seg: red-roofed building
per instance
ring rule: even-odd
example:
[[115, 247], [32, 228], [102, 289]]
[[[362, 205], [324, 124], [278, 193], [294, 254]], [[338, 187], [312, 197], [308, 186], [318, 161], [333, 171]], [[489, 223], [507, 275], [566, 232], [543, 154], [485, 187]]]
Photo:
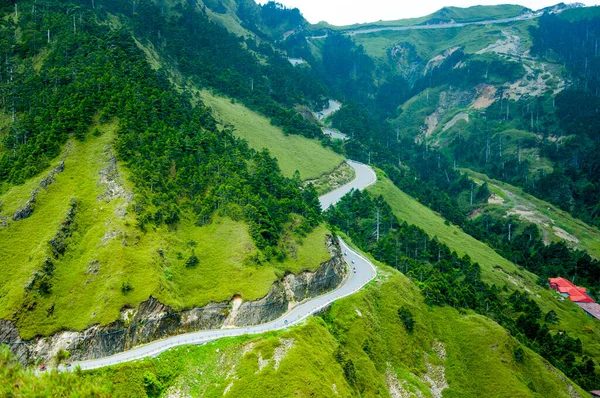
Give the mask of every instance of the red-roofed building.
[[600, 320], [600, 304], [596, 303], [587, 293], [586, 288], [576, 286], [567, 279], [558, 277], [560, 278], [548, 278], [550, 288], [555, 290], [565, 297], [569, 297], [570, 300], [574, 302], [586, 312], [590, 316]]
[[592, 303], [596, 302], [587, 294], [586, 288], [576, 286], [568, 280], [564, 278], [549, 278], [549, 287], [557, 291], [565, 297], [569, 297], [570, 300], [577, 303]]

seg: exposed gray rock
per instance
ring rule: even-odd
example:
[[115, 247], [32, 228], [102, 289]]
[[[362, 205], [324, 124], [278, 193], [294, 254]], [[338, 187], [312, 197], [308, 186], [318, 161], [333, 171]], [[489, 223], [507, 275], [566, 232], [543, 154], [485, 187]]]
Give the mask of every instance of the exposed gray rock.
[[120, 206], [117, 210], [117, 215], [124, 216], [125, 208], [133, 199], [132, 193], [127, 191], [123, 185], [121, 179], [117, 163], [117, 160], [110, 148], [105, 152], [108, 158], [106, 167], [99, 171], [100, 177], [99, 185], [104, 188], [104, 193], [96, 198], [99, 201], [105, 201], [109, 202], [117, 198], [123, 198], [125, 202], [123, 206]]
[[41, 180], [40, 185], [41, 187], [45, 189], [55, 181], [55, 176], [60, 173], [64, 171], [64, 160], [63, 160], [53, 169], [50, 172], [45, 178]]
[[271, 289], [267, 296], [259, 300], [246, 302], [242, 303], [238, 310], [233, 322], [234, 326], [243, 326], [254, 325], [270, 321], [277, 318], [282, 314], [286, 312], [288, 308], [289, 299], [281, 282], [276, 282]]
[[[36, 187], [31, 193], [31, 197], [23, 206], [19, 207], [12, 217], [13, 221], [19, 221], [28, 218], [33, 214], [39, 188]], [[41, 180], [39, 185], [46, 190], [55, 180], [55, 176], [60, 173], [64, 171], [65, 164], [63, 160], [54, 168], [50, 171], [46, 177]]]
[[31, 197], [25, 204], [17, 209], [13, 216], [13, 221], [19, 221], [30, 217], [33, 213], [39, 189], [35, 188], [32, 192]]
[[327, 240], [327, 247], [333, 258], [322, 264], [315, 272], [304, 272], [298, 275], [292, 274], [286, 275], [283, 280], [275, 283], [267, 296], [257, 301], [242, 303], [238, 310], [233, 323], [237, 326], [247, 326], [267, 322], [278, 318], [292, 306], [308, 298], [320, 295], [337, 287], [347, 274], [346, 266], [337, 240], [328, 235]]
[[86, 273], [89, 274], [93, 275], [97, 275], [100, 269], [100, 264], [98, 260], [92, 260], [88, 265], [86, 268]]
[[20, 337], [18, 329], [12, 321], [4, 320], [0, 320], [0, 344], [8, 342], [14, 343], [10, 347], [13, 354], [18, 361], [22, 363], [29, 363], [29, 349], [27, 344], [24, 344]]
[[[304, 272], [298, 275], [288, 274], [280, 281], [275, 282], [269, 293], [263, 299], [242, 303], [233, 314], [231, 302], [209, 304], [204, 307], [177, 312], [152, 297], [138, 305], [135, 309], [123, 308], [120, 319], [105, 326], [93, 325], [80, 332], [70, 331], [63, 331], [47, 337], [38, 337], [29, 341], [22, 341], [19, 335], [18, 329], [13, 321], [0, 320], [0, 343], [9, 343], [14, 354], [21, 363], [28, 364], [40, 359], [45, 362], [51, 362], [61, 348], [70, 352], [73, 360], [84, 360], [107, 356], [129, 349], [135, 346], [168, 336], [199, 330], [216, 329], [225, 326], [231, 311], [227, 326], [243, 326], [267, 322], [277, 318], [298, 302], [324, 293], [337, 287], [346, 275], [347, 271], [338, 241], [329, 235], [326, 243], [333, 258], [323, 263], [315, 272]], [[99, 265], [93, 262], [87, 267], [90, 274]]]

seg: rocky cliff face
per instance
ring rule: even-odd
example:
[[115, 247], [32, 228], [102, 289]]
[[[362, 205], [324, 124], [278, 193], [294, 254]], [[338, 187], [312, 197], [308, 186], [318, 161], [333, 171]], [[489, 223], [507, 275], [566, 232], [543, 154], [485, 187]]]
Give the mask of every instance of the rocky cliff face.
[[288, 274], [280, 281], [274, 283], [269, 293], [260, 300], [245, 302], [238, 296], [228, 302], [210, 304], [204, 307], [177, 312], [168, 306], [151, 297], [134, 308], [123, 308], [120, 319], [106, 326], [93, 325], [80, 332], [65, 331], [46, 337], [39, 337], [29, 341], [22, 341], [17, 327], [12, 321], [0, 320], [0, 342], [10, 342], [11, 349], [21, 363], [28, 364], [40, 359], [44, 362], [51, 362], [60, 349], [70, 351], [72, 360], [86, 360], [111, 355], [160, 338], [192, 331], [251, 325], [263, 323], [276, 319], [288, 310], [303, 300], [320, 295], [337, 287], [346, 276], [347, 270], [338, 242], [334, 237], [328, 236], [327, 245], [332, 257], [314, 272], [304, 272], [298, 275]]

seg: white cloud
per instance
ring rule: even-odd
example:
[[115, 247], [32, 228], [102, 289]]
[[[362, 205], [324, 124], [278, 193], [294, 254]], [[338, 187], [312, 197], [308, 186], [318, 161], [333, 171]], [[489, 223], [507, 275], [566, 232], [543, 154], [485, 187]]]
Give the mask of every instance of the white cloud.
[[[484, 5], [503, 4], [493, 0], [417, 0], [405, 1], [375, 0], [276, 0], [290, 8], [297, 7], [309, 22], [314, 23], [325, 21], [335, 25], [346, 25], [356, 23], [372, 22], [380, 20], [392, 20], [425, 16], [445, 6], [469, 7], [475, 5]], [[561, 0], [522, 0], [517, 3], [532, 9], [538, 9], [557, 4]], [[597, 0], [577, 0], [588, 5], [594, 5]], [[260, 3], [264, 3], [268, 0], [256, 0]]]

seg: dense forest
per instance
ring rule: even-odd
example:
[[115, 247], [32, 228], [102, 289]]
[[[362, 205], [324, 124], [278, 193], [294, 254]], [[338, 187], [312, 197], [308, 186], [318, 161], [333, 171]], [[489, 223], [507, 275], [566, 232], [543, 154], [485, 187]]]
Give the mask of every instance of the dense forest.
[[310, 69], [300, 68], [293, 68], [283, 55], [267, 44], [251, 39], [244, 40], [230, 33], [223, 27], [211, 21], [205, 13], [192, 3], [177, 4], [172, 11], [172, 16], [168, 19], [161, 17], [162, 8], [153, 1], [142, 1], [138, 2], [133, 16], [129, 1], [106, 2], [107, 11], [131, 16], [136, 23], [133, 28], [136, 36], [149, 41], [173, 63], [184, 76], [191, 79], [196, 88], [208, 87], [239, 100], [252, 109], [259, 111], [272, 120], [273, 124], [281, 126], [285, 133], [301, 134], [313, 138], [322, 136], [321, 131], [314, 125], [308, 122], [292, 108], [298, 104], [312, 105], [326, 96], [327, 88], [312, 76]]
[[[39, 1], [34, 7], [19, 11], [17, 20], [11, 18], [2, 20], [0, 44], [4, 61], [0, 70], [4, 112], [14, 118], [10, 131], [3, 139], [3, 150], [0, 161], [0, 182], [18, 184], [40, 172], [60, 153], [62, 145], [71, 137], [84, 141], [95, 116], [104, 122], [116, 118], [120, 121], [116, 148], [119, 156], [129, 166], [136, 189], [135, 211], [141, 228], [149, 224], [175, 224], [187, 208], [195, 214], [199, 224], [207, 223], [216, 211], [236, 219], [245, 219], [250, 223], [252, 235], [260, 248], [273, 247], [268, 251], [278, 256], [286, 255], [276, 248], [280, 235], [292, 212], [304, 217], [298, 229], [308, 231], [321, 220], [316, 192], [312, 189], [301, 189], [301, 180], [282, 177], [276, 162], [266, 151], [257, 153], [227, 130], [219, 131], [207, 108], [200, 104], [192, 108], [189, 96], [172, 91], [167, 74], [161, 71], [153, 71], [129, 33], [124, 30], [112, 31], [96, 21], [106, 16], [99, 3], [93, 8]], [[202, 28], [213, 29], [216, 38], [221, 31], [204, 16], [190, 11], [196, 23], [175, 20], [172, 27]], [[154, 2], [140, 2], [134, 14], [142, 20], [149, 20]], [[216, 78], [235, 83], [236, 79], [224, 77], [233, 71], [225, 71]], [[230, 49], [228, 55], [252, 57], [245, 52]], [[277, 104], [273, 112], [292, 112]], [[15, 31], [24, 32], [19, 42], [15, 42]], [[285, 119], [288, 126], [295, 124], [293, 120]], [[246, 59], [233, 64], [243, 65]], [[31, 64], [37, 57], [39, 65]], [[183, 44], [177, 48], [188, 48]]]
[[[476, 238], [489, 244], [502, 256], [538, 274], [542, 283], [548, 278], [559, 274], [575, 279], [591, 289], [592, 295], [597, 295], [600, 288], [598, 272], [598, 262], [585, 253], [569, 248], [564, 242], [546, 247], [537, 226], [519, 220], [514, 217], [507, 219], [498, 214], [486, 212], [485, 217], [469, 220], [467, 216], [487, 202], [490, 193], [486, 185], [479, 186], [464, 174], [456, 170], [456, 162], [468, 162], [490, 165], [484, 170], [492, 176], [514, 182], [513, 175], [519, 175], [526, 182], [530, 164], [516, 153], [512, 158], [502, 154], [502, 146], [509, 144], [501, 136], [491, 139], [491, 135], [478, 134], [474, 132], [491, 130], [490, 126], [475, 122], [469, 127], [474, 133], [461, 135], [453, 142], [454, 158], [450, 160], [445, 153], [409, 138], [398, 136], [389, 122], [394, 113], [372, 112], [372, 107], [367, 105], [372, 100], [366, 99], [361, 104], [351, 102], [332, 116], [332, 125], [354, 138], [343, 146], [349, 157], [372, 163], [383, 169], [394, 184]], [[545, 96], [529, 102], [524, 101], [511, 104], [510, 115], [520, 115], [514, 117], [514, 128], [528, 128], [535, 113], [534, 126], [552, 126], [558, 117], [552, 112], [543, 112], [552, 101]], [[498, 61], [491, 57], [487, 65], [479, 60], [473, 61], [470, 76], [463, 84], [478, 83], [487, 76], [493, 79], [510, 79], [519, 74], [519, 69], [496, 66]], [[431, 72], [431, 79], [449, 79], [455, 84], [461, 84], [461, 73], [450, 66], [466, 57], [458, 51], [455, 59], [446, 60], [439, 68]], [[411, 97], [410, 90], [419, 91], [419, 80], [411, 90], [401, 76], [396, 76], [390, 79], [395, 81], [400, 99]], [[490, 125], [495, 120], [501, 120], [509, 106], [497, 101], [487, 112]], [[536, 183], [538, 190], [546, 180], [552, 195], [560, 195], [561, 191], [556, 189], [556, 176], [547, 176]], [[380, 95], [385, 97], [390, 88], [385, 82], [380, 88]], [[507, 128], [505, 123], [497, 122], [496, 128]], [[510, 236], [509, 228], [522, 234]], [[559, 107], [562, 100], [560, 96], [555, 100]], [[490, 151], [480, 151], [486, 144]]]
[[[556, 167], [553, 173], [541, 177], [535, 187], [530, 188], [532, 192], [548, 199], [586, 221], [597, 226], [600, 226], [600, 172], [600, 159], [598, 155], [600, 147], [600, 123], [597, 116], [600, 105], [600, 55], [598, 51], [598, 42], [600, 38], [600, 19], [594, 18], [570, 21], [552, 16], [545, 16], [540, 20], [539, 27], [535, 32], [533, 49], [534, 53], [545, 56], [555, 56], [567, 66], [575, 81], [572, 87], [556, 96], [556, 115], [559, 121], [559, 126], [568, 137], [562, 145], [546, 145], [543, 149], [543, 153], [555, 162]], [[558, 198], [556, 191], [559, 187]]]
[[[597, 17], [573, 21], [554, 15], [544, 15], [539, 21], [539, 26], [532, 29], [533, 45], [532, 54], [563, 64], [571, 75], [572, 83], [555, 97], [547, 95], [520, 101], [499, 101], [486, 110], [485, 120], [476, 120], [450, 144], [455, 158], [461, 165], [477, 169], [492, 177], [523, 187], [529, 192], [558, 206], [591, 225], [599, 226], [600, 222], [599, 153], [600, 126], [597, 115], [600, 104], [598, 96], [600, 92], [600, 57], [598, 51], [598, 41], [600, 37], [600, 21]], [[552, 166], [539, 168], [523, 155], [528, 150], [539, 150], [539, 156], [549, 160]], [[505, 131], [524, 131], [532, 133], [513, 140]], [[513, 152], [507, 153], [506, 148], [516, 146]]]
[[[518, 264], [539, 275], [543, 284], [547, 278], [560, 274], [570, 278], [575, 278], [580, 283], [589, 287], [592, 295], [596, 296], [600, 291], [600, 263], [584, 252], [570, 248], [564, 243], [558, 243], [546, 246], [537, 226], [513, 217], [507, 219], [500, 214], [485, 212], [483, 216], [470, 220], [467, 216], [487, 202], [490, 192], [486, 184], [477, 185], [465, 174], [458, 171], [442, 152], [405, 138], [395, 143], [389, 136], [390, 127], [373, 117], [359, 107], [348, 106], [342, 109], [333, 116], [333, 125], [355, 136], [359, 139], [346, 145], [346, 150], [359, 159], [370, 160], [383, 169], [394, 184], [407, 193], [416, 198], [477, 239], [487, 243], [505, 258]], [[369, 150], [356, 142], [371, 144]], [[511, 230], [516, 233], [510, 235]]]

